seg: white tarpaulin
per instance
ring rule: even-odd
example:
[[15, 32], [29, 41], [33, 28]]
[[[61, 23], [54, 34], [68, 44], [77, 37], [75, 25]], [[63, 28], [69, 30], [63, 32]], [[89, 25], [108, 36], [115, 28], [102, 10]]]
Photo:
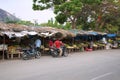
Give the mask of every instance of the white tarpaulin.
[[31, 35], [37, 35], [37, 32], [33, 31], [27, 32], [29, 31], [23, 31], [20, 33]]
[[8, 32], [4, 31], [6, 32], [1, 32], [1, 33], [6, 35], [10, 38], [14, 37], [14, 32], [6, 31]]
[[6, 32], [7, 31], [1, 33], [4, 34], [8, 36], [9, 38], [16, 37], [23, 37], [28, 34], [24, 34], [20, 32], [12, 32], [8, 31]]
[[19, 32], [15, 32], [5, 31], [0, 33], [7, 35], [9, 38], [16, 37], [23, 37], [27, 35], [36, 35], [37, 33], [38, 32], [30, 31], [32, 32], [25, 31]]
[[50, 37], [57, 33], [56, 31], [55, 31], [51, 33], [49, 32], [43, 32], [39, 34], [40, 36], [49, 37]]
[[23, 37], [28, 34], [18, 33], [17, 32], [13, 35], [15, 35], [15, 37]]

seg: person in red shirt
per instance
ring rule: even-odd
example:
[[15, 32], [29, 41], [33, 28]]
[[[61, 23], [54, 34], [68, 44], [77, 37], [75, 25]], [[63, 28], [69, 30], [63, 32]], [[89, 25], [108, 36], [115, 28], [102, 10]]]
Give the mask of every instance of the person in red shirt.
[[63, 55], [62, 54], [62, 52], [61, 45], [62, 45], [60, 40], [58, 38], [54, 43], [55, 48], [59, 49], [60, 51], [59, 56]]
[[53, 44], [54, 44], [52, 40], [50, 40], [49, 43], [49, 48], [53, 48]]
[[61, 46], [61, 42], [57, 39], [54, 43], [55, 46], [58, 50]]

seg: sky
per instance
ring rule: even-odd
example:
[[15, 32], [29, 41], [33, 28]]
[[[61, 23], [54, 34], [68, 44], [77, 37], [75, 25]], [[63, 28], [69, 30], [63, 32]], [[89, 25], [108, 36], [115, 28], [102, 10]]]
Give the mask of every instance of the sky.
[[32, 6], [33, 2], [32, 1], [34, 0], [0, 0], [0, 8], [10, 13], [23, 20], [32, 21], [32, 22], [37, 21], [39, 23], [45, 23], [52, 18], [54, 18], [55, 15], [54, 14], [52, 10], [51, 9], [42, 11], [36, 11], [32, 10]]

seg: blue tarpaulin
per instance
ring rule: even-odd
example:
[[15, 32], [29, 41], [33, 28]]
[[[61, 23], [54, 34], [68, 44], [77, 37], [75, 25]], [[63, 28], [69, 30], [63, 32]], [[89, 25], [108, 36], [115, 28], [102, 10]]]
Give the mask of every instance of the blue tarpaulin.
[[118, 35], [114, 34], [107, 34], [107, 37], [112, 38], [116, 37]]
[[96, 32], [89, 32], [89, 34], [94, 35], [98, 35], [98, 33]]

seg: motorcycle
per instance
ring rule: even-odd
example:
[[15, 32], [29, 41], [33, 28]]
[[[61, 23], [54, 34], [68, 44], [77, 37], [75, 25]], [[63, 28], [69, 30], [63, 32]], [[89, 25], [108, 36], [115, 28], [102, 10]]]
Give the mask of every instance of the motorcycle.
[[62, 51], [62, 56], [67, 57], [69, 53], [66, 47], [64, 45], [62, 48], [63, 53]]
[[37, 58], [38, 60], [41, 56], [41, 52], [36, 49], [32, 47], [31, 49], [23, 49], [23, 53], [22, 56], [23, 60], [28, 60], [33, 57]]
[[[60, 49], [54, 48], [52, 48], [51, 47], [50, 52], [53, 57], [59, 57], [60, 51], [61, 53]], [[67, 57], [68, 56], [68, 52], [66, 48], [67, 47], [61, 47], [62, 51], [62, 55], [61, 56]]]

